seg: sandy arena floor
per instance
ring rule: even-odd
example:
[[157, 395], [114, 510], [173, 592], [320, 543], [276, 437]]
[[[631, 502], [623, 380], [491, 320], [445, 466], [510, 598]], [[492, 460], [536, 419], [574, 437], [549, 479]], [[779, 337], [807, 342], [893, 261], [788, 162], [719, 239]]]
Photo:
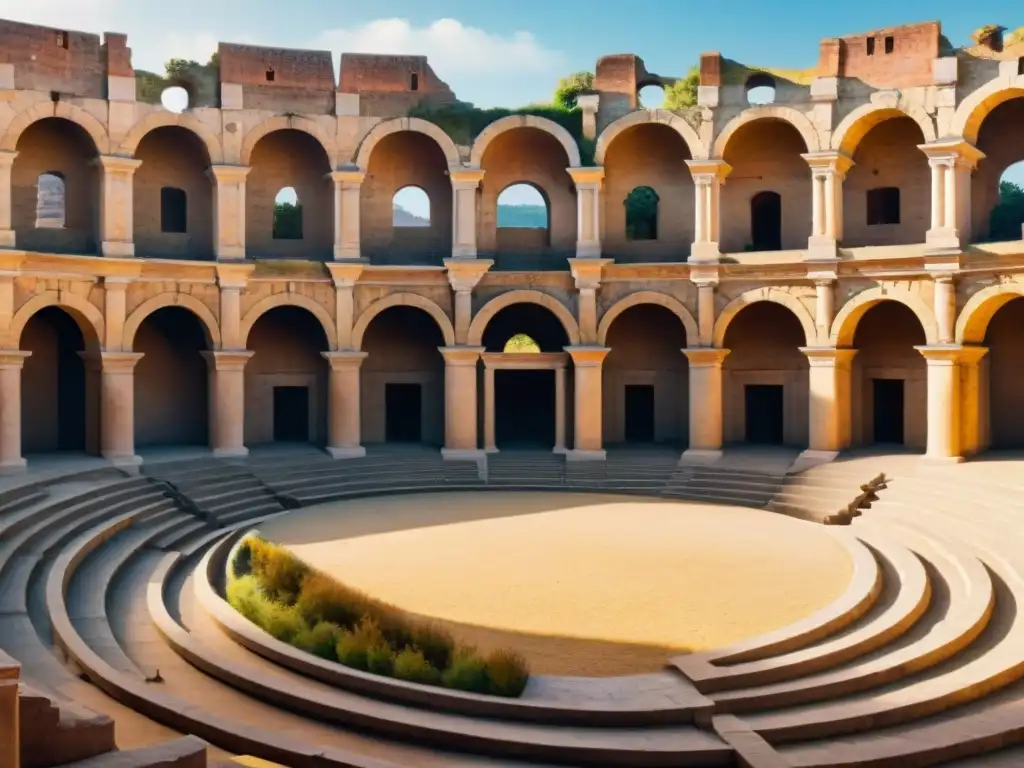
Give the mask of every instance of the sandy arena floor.
[[535, 673], [600, 676], [648, 672], [662, 668], [669, 655], [724, 645], [782, 627], [830, 603], [843, 592], [853, 572], [847, 553], [823, 527], [752, 509], [586, 494], [501, 493], [407, 494], [312, 507], [260, 526], [264, 536], [290, 547], [304, 559], [346, 583], [411, 612], [445, 621], [458, 638], [482, 649], [513, 646], [527, 656]]

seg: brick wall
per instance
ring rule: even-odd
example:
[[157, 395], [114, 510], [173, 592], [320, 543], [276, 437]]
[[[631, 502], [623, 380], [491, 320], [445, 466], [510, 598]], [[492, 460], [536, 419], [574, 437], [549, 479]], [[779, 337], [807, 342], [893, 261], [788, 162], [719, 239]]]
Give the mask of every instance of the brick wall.
[[327, 51], [276, 48], [220, 43], [218, 50], [221, 83], [242, 84], [244, 108], [317, 114], [329, 114], [333, 112], [335, 85], [331, 53]]
[[[875, 88], [901, 88], [930, 85], [933, 81], [931, 61], [939, 56], [940, 25], [937, 21], [882, 29], [863, 34], [839, 37], [839, 74], [844, 77], [858, 79]], [[830, 66], [834, 39], [823, 41], [819, 64], [820, 71], [822, 60]]]
[[408, 56], [344, 53], [341, 58], [338, 92], [359, 94], [361, 113], [366, 116], [387, 117], [403, 116], [414, 106], [425, 103], [433, 105], [453, 103], [457, 100], [449, 86], [437, 76], [424, 56]]
[[[15, 69], [15, 88], [29, 90], [54, 91], [88, 98], [106, 98], [107, 57], [98, 35], [0, 20], [0, 63], [13, 64]], [[119, 71], [124, 71], [126, 48], [118, 54], [115, 46], [115, 63]]]

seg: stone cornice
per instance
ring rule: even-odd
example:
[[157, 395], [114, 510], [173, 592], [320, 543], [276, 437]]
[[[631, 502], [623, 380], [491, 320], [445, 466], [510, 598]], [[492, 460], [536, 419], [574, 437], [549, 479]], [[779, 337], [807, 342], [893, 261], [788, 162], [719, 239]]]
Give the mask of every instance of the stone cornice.
[[572, 179], [575, 185], [600, 185], [604, 178], [605, 172], [603, 167], [598, 166], [596, 167], [572, 167], [565, 169]]

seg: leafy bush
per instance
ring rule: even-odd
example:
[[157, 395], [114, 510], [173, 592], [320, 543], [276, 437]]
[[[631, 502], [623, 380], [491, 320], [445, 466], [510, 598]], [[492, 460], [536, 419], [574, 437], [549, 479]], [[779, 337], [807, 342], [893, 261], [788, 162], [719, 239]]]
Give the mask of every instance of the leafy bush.
[[490, 685], [485, 661], [474, 654], [465, 653], [454, 656], [451, 666], [446, 669], [442, 675], [442, 683], [449, 688], [483, 694], [489, 692]]
[[274, 545], [258, 537], [248, 537], [248, 541], [251, 549], [251, 565], [253, 574], [264, 592], [274, 600], [291, 605], [296, 602], [304, 579], [309, 571], [308, 566], [286, 548]]
[[[338, 661], [346, 666], [365, 671], [369, 671], [369, 660], [372, 653], [381, 646], [387, 647], [379, 626], [375, 620], [369, 617], [364, 617], [356, 628], [350, 631], [344, 631], [337, 643], [336, 650]], [[380, 655], [375, 653], [375, 659]]]
[[296, 609], [311, 623], [329, 622], [347, 629], [355, 627], [366, 612], [368, 598], [344, 586], [324, 574], [317, 572], [310, 572], [302, 583], [299, 595], [296, 601]]
[[428, 662], [421, 651], [407, 647], [395, 656], [393, 664], [393, 673], [396, 678], [410, 682], [432, 685], [437, 685], [441, 680], [441, 672]]
[[449, 632], [436, 624], [427, 623], [414, 628], [412, 635], [412, 646], [421, 651], [428, 662], [438, 669], [444, 670], [451, 664], [455, 646], [454, 638]]
[[513, 651], [505, 650], [497, 650], [488, 655], [485, 663], [489, 682], [489, 692], [496, 695], [510, 697], [517, 697], [521, 695], [526, 686], [529, 677], [527, 661], [519, 654]]
[[248, 575], [252, 573], [252, 550], [249, 538], [245, 538], [237, 547], [232, 562], [231, 570], [234, 578], [240, 578]]
[[394, 651], [385, 643], [381, 642], [369, 649], [366, 654], [367, 664], [367, 671], [377, 675], [392, 676], [394, 667]]
[[299, 649], [331, 661], [337, 661], [337, 647], [342, 631], [336, 624], [321, 621], [312, 627], [304, 629], [293, 638], [292, 644]]

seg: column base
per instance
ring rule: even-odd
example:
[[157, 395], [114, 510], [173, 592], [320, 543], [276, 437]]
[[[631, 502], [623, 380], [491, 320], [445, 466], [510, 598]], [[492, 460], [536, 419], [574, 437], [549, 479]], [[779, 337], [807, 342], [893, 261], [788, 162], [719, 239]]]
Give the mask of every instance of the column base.
[[441, 451], [442, 458], [447, 461], [480, 461], [486, 458], [486, 451], [481, 449], [454, 449], [442, 448]]
[[837, 451], [825, 451], [808, 449], [801, 452], [790, 467], [789, 472], [799, 472], [810, 468], [816, 466], [834, 461], [840, 453]]
[[335, 261], [361, 261], [361, 256], [360, 249], [358, 246], [354, 247], [347, 247], [335, 246], [333, 250], [333, 257]]
[[838, 255], [838, 243], [834, 238], [813, 236], [809, 238], [806, 256], [806, 260], [813, 261], [819, 261], [824, 260], [829, 261], [837, 259]]
[[27, 461], [22, 457], [7, 459], [0, 463], [0, 475], [10, 475], [24, 473], [27, 469]]
[[566, 450], [564, 454], [567, 461], [601, 461], [606, 460], [606, 451], [602, 449], [600, 450], [592, 450], [573, 449]]
[[964, 462], [964, 456], [932, 456], [925, 454], [927, 455], [922, 456], [921, 461], [926, 464], [939, 466], [956, 464]]
[[103, 257], [124, 258], [131, 258], [135, 256], [134, 242], [103, 241], [101, 245], [101, 253]]
[[228, 458], [247, 457], [249, 453], [249, 449], [243, 445], [239, 447], [215, 448], [211, 451], [214, 458]]
[[119, 467], [129, 467], [140, 466], [143, 462], [141, 457], [136, 455], [125, 455], [101, 453], [102, 457], [108, 461], [112, 466]]
[[496, 446], [488, 446], [483, 449], [484, 454], [496, 454], [500, 452]]
[[366, 456], [366, 449], [362, 446], [328, 446], [323, 450], [334, 459], [345, 459], [362, 458]]
[[928, 230], [926, 233], [926, 239], [925, 244], [927, 252], [950, 253], [954, 252], [959, 253], [962, 249], [959, 233], [952, 229], [946, 228], [935, 230]]
[[238, 260], [245, 260], [246, 254], [244, 246], [222, 246], [217, 250], [216, 259], [219, 260], [231, 261]]
[[722, 451], [719, 449], [688, 449], [684, 451], [679, 460], [678, 464], [693, 464], [702, 465], [716, 463], [722, 456]]
[[575, 256], [577, 258], [595, 259], [602, 257], [602, 246], [600, 242], [593, 243], [577, 242]]
[[721, 258], [721, 253], [719, 243], [715, 242], [694, 242], [691, 247], [691, 252], [687, 260], [690, 263], [718, 263]]
[[0, 248], [16, 248], [16, 234], [14, 230], [0, 230]]
[[555, 454], [560, 455], [564, 455], [568, 453], [568, 449], [564, 446], [555, 446], [552, 451]]

